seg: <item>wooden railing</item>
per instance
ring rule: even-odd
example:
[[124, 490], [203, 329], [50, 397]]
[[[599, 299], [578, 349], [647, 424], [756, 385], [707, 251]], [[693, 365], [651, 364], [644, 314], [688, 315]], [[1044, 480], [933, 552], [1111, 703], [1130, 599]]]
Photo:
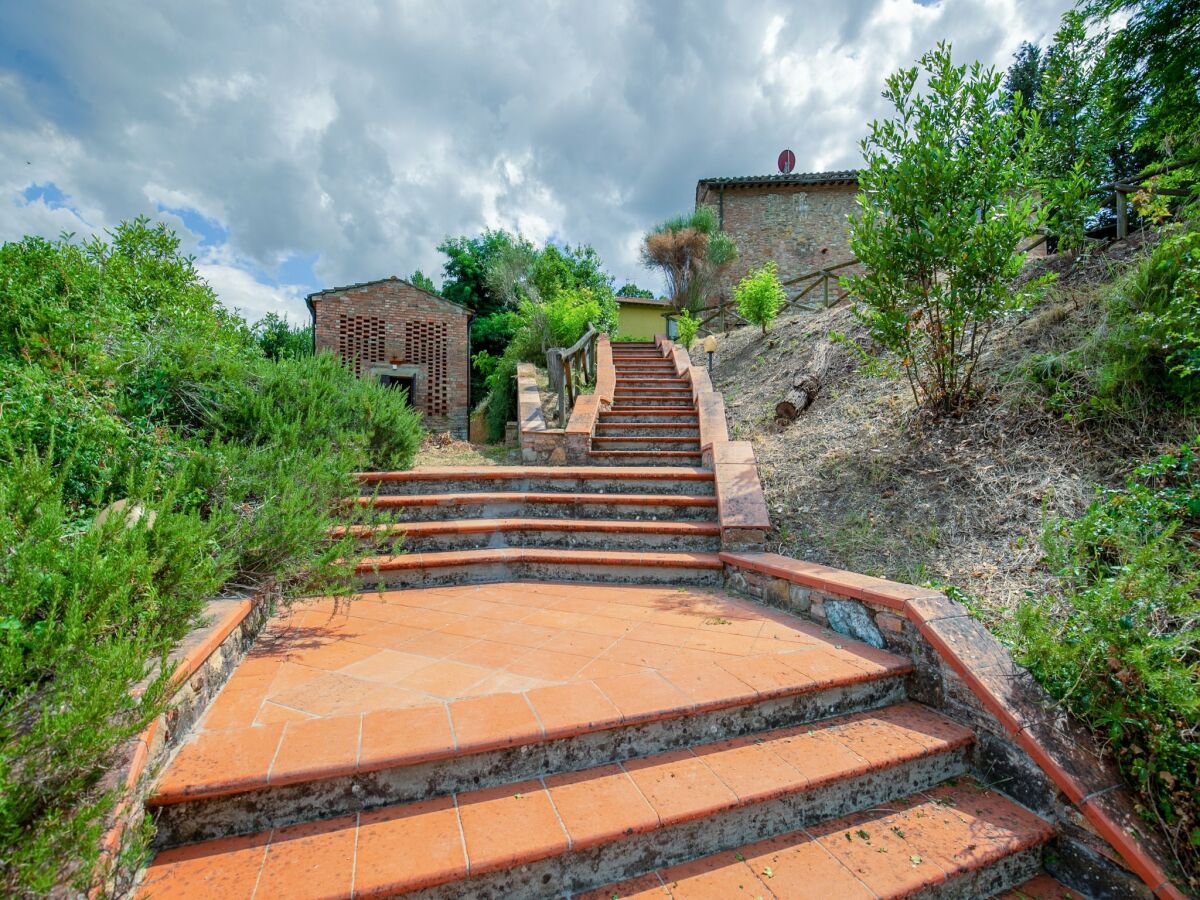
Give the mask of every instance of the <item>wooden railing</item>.
[[[782, 282], [785, 292], [796, 291], [784, 305], [783, 310], [796, 306], [803, 309], [814, 310], [820, 308], [827, 308], [848, 296], [848, 292], [840, 288], [840, 276], [833, 273], [859, 263], [855, 257], [830, 266], [826, 266]], [[819, 288], [821, 289], [821, 298], [819, 306], [812, 301], [801, 302]], [[839, 292], [831, 296], [831, 282]]]
[[557, 414], [560, 427], [565, 427], [580, 388], [589, 383], [594, 384], [596, 377], [596, 345], [599, 333], [590, 322], [587, 331], [572, 347], [565, 349], [553, 348], [546, 351], [547, 372], [550, 388], [557, 396]]

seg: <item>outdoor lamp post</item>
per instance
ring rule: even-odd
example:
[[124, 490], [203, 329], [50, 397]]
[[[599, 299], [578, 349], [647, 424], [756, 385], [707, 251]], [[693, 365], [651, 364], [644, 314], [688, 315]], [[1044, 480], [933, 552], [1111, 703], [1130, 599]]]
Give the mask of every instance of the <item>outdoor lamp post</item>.
[[709, 373], [712, 374], [713, 356], [717, 347], [717, 338], [710, 334], [704, 338], [703, 344], [703, 348], [707, 355]]

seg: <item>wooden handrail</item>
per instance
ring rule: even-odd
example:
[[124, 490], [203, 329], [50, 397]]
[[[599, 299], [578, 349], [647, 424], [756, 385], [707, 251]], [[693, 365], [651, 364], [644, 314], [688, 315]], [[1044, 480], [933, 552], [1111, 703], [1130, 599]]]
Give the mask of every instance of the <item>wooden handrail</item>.
[[600, 333], [590, 322], [586, 331], [574, 345], [567, 349], [553, 348], [546, 351], [547, 374], [551, 389], [555, 391], [558, 397], [557, 412], [560, 427], [565, 427], [570, 412], [578, 395], [578, 387], [596, 381], [596, 343]]

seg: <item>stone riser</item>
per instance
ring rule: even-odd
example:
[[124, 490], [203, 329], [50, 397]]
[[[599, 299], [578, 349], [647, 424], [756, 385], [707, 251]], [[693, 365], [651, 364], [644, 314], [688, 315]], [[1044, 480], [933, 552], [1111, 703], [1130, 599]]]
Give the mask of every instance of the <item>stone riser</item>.
[[589, 532], [545, 530], [523, 530], [507, 532], [452, 534], [403, 538], [377, 545], [382, 552], [426, 552], [475, 549], [497, 549], [517, 547], [635, 551], [661, 551], [668, 550], [717, 552], [721, 547], [720, 535], [632, 534], [604, 531]]
[[693, 438], [700, 443], [700, 427], [693, 425], [668, 425], [664, 423], [665, 427], [646, 427], [650, 426], [658, 426], [660, 422], [602, 422], [596, 428], [595, 437], [602, 438]]
[[680, 427], [698, 428], [699, 415], [691, 410], [652, 413], [614, 412], [601, 413], [598, 424], [600, 428], [617, 425], [647, 424], [667, 424]]
[[514, 562], [442, 567], [423, 570], [384, 571], [360, 575], [357, 580], [361, 590], [392, 590], [413, 587], [430, 587], [461, 584], [491, 583], [519, 580], [573, 581], [601, 584], [682, 585], [719, 585], [724, 581], [721, 570], [658, 566], [611, 566], [587, 564]]
[[698, 434], [694, 439], [663, 441], [664, 435], [650, 433], [645, 435], [629, 434], [620, 436], [610, 435], [596, 436], [601, 439], [594, 438], [591, 445], [592, 450], [626, 450], [646, 452], [669, 451], [691, 451], [699, 455], [700, 450]]
[[424, 900], [477, 900], [502, 897], [506, 900], [539, 900], [584, 891], [706, 855], [734, 848], [828, 820], [883, 805], [967, 772], [965, 751], [958, 750], [773, 800], [739, 808], [580, 851], [572, 851], [533, 863], [405, 895]]
[[565, 502], [556, 503], [506, 502], [440, 504], [435, 506], [413, 506], [377, 511], [378, 517], [386, 521], [439, 521], [464, 518], [534, 518], [621, 519], [631, 521], [664, 521], [669, 520], [716, 521], [717, 511], [715, 506], [688, 505], [684, 506], [662, 504], [648, 505]]
[[599, 477], [584, 479], [513, 478], [481, 480], [459, 479], [405, 480], [373, 482], [362, 486], [361, 496], [369, 497], [376, 493], [380, 496], [398, 496], [478, 493], [490, 494], [497, 493], [629, 494], [666, 494], [711, 495], [715, 492], [714, 483], [710, 473], [704, 473], [704, 477], [684, 480], [672, 478], [611, 478]]
[[611, 407], [614, 411], [618, 411], [623, 407], [634, 407], [643, 408], [650, 407], [674, 409], [691, 409], [695, 407], [692, 397], [683, 395], [679, 397], [655, 397], [651, 398], [616, 396]]
[[329, 818], [387, 805], [410, 802], [608, 764], [778, 728], [800, 725], [854, 712], [878, 709], [904, 700], [904, 678], [887, 678], [634, 725], [601, 730], [568, 738], [448, 758], [336, 778], [310, 781], [221, 797], [203, 798], [155, 809], [156, 844], [166, 847], [263, 830], [304, 821]]
[[702, 462], [699, 450], [693, 453], [670, 450], [635, 451], [630, 450], [593, 450], [590, 456], [591, 464], [602, 466], [653, 465], [662, 462], [665, 456], [675, 464], [698, 465]]

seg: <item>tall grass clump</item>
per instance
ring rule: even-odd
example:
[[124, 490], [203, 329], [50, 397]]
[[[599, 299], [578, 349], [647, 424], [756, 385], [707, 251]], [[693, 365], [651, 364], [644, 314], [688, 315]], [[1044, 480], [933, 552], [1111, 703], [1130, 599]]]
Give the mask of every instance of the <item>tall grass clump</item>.
[[[6, 897], [84, 890], [95, 878], [100, 838], [119, 795], [104, 780], [127, 743], [169, 702], [169, 652], [197, 621], [208, 597], [270, 588], [289, 594], [346, 590], [356, 548], [327, 538], [331, 509], [355, 488], [352, 472], [368, 467], [409, 467], [420, 440], [419, 418], [399, 395], [358, 379], [333, 356], [301, 353], [296, 338], [273, 350], [244, 321], [222, 308], [168, 228], [141, 219], [121, 225], [104, 240], [27, 238], [0, 246], [0, 653], [0, 889]], [[123, 499], [127, 514], [98, 514]]]

